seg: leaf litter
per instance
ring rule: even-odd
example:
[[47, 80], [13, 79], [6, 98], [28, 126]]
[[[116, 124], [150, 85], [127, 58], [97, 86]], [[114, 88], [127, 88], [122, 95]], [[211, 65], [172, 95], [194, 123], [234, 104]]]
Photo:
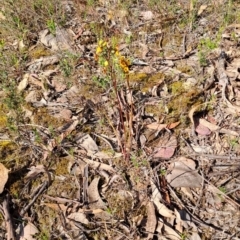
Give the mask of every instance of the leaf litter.
[[[239, 24], [235, 22], [223, 26], [214, 9], [218, 3], [214, 1], [210, 3], [188, 1], [176, 3], [177, 10], [172, 12], [171, 2], [159, 3], [159, 8], [145, 1], [130, 4], [128, 9], [114, 9], [124, 7], [119, 4], [99, 1], [96, 9], [86, 3], [64, 1], [61, 5], [67, 22], [62, 25], [42, 26], [34, 41], [17, 43], [22, 52], [30, 43], [29, 56], [24, 64], [24, 71], [16, 70], [20, 77], [16, 77], [16, 91], [23, 99], [23, 112], [18, 116], [24, 116], [23, 122], [16, 126], [20, 136], [14, 138], [13, 133], [9, 134], [14, 144], [0, 143], [3, 171], [2, 177], [0, 211], [6, 226], [1, 228], [6, 239], [16, 239], [18, 228], [23, 227], [24, 231], [20, 238], [37, 239], [33, 235], [41, 236], [46, 228], [48, 239], [98, 239], [238, 239], [239, 235], [239, 173], [239, 78], [238, 69], [239, 57], [237, 51], [239, 36]], [[122, 56], [121, 66], [128, 72], [126, 84], [109, 79], [102, 77], [111, 62], [97, 59], [96, 53], [101, 41], [103, 46], [106, 38], [106, 45], [111, 43], [111, 53]], [[19, 152], [18, 164], [6, 158], [17, 148]], [[1, 134], [9, 128], [0, 117]], [[5, 113], [1, 106], [1, 113], [13, 118], [13, 112]], [[18, 208], [19, 212], [10, 217], [12, 208]], [[20, 171], [23, 175], [15, 179], [15, 171]], [[3, 10], [1, 21], [7, 21]], [[223, 1], [222, 7], [230, 6]], [[81, 18], [84, 14], [86, 18], [83, 23]], [[169, 16], [165, 17], [165, 11], [169, 12]], [[184, 17], [190, 19], [184, 23]]]

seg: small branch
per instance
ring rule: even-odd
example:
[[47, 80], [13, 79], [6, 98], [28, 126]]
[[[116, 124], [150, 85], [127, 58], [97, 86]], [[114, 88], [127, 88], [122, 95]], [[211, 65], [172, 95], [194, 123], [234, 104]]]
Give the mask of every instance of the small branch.
[[9, 195], [7, 195], [7, 196], [3, 201], [1, 207], [0, 205], [0, 210], [4, 216], [4, 218], [6, 225], [7, 236], [7, 240], [14, 240], [16, 239], [12, 223], [12, 221], [9, 210]]

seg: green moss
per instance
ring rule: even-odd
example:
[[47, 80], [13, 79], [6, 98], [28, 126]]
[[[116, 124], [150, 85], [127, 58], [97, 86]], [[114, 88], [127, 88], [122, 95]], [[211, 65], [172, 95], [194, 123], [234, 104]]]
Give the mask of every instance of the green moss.
[[160, 72], [153, 74], [150, 76], [148, 81], [155, 82], [155, 83], [165, 79], [166, 75], [164, 73]]
[[43, 108], [39, 108], [36, 110], [34, 112], [33, 118], [34, 124], [41, 125], [48, 128], [49, 127], [51, 126], [57, 128], [55, 127], [60, 127], [61, 125], [65, 123], [66, 122], [62, 119], [56, 118], [50, 115], [48, 109], [44, 107]]
[[56, 175], [64, 175], [69, 174], [68, 171], [68, 167], [69, 159], [67, 158], [63, 158], [60, 160], [61, 161], [57, 163], [57, 166], [55, 171]]
[[2, 115], [1, 117], [0, 115], [0, 128], [6, 127], [7, 125], [7, 117]]
[[16, 152], [18, 148], [18, 147], [15, 143], [10, 141], [11, 140], [2, 140], [4, 141], [0, 141], [0, 158], [1, 162], [9, 162], [7, 161], [12, 160], [14, 152]]
[[183, 83], [180, 81], [175, 81], [177, 82], [172, 82], [174, 83], [170, 84], [169, 89], [174, 96], [180, 94], [184, 92], [184, 90]]
[[[190, 109], [192, 107], [195, 105], [198, 105], [202, 103], [203, 101], [204, 100], [198, 97], [198, 93], [195, 89], [194, 91], [188, 92], [184, 92], [172, 98], [169, 102], [167, 106], [168, 108], [169, 114], [168, 118], [170, 115], [175, 121], [179, 121], [179, 119], [186, 121], [188, 120], [184, 117], [183, 119], [184, 114], [186, 114]], [[181, 122], [184, 123], [188, 123], [186, 122]]]
[[161, 115], [164, 114], [165, 111], [164, 106], [163, 104], [156, 104], [154, 105], [147, 105], [145, 106], [145, 110], [146, 114], [152, 114], [154, 117], [159, 116], [159, 119]]
[[141, 82], [147, 79], [148, 77], [149, 76], [145, 73], [130, 73], [129, 76], [129, 82], [132, 83]]
[[135, 91], [136, 90], [140, 90], [142, 92], [147, 92], [150, 90], [155, 86], [160, 84], [165, 81], [169, 81], [171, 78], [171, 77], [161, 72], [159, 72], [151, 75], [144, 73], [131, 73], [129, 76], [130, 85], [134, 86]]
[[9, 190], [11, 194], [11, 196], [12, 196], [17, 199], [19, 198], [19, 195], [22, 189], [23, 185], [23, 184], [22, 180], [18, 180], [14, 182], [13, 182], [10, 187]]
[[180, 64], [182, 65], [177, 66], [177, 69], [183, 73], [191, 75], [193, 72], [191, 67], [185, 64], [186, 65]]
[[47, 49], [43, 46], [37, 46], [36, 48], [32, 49], [29, 53], [30, 58], [33, 59], [39, 59], [39, 58], [52, 55], [51, 51]]

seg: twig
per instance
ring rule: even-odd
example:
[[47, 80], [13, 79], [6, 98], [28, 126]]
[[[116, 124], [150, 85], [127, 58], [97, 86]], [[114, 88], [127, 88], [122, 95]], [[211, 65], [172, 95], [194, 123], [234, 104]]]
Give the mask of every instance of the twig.
[[209, 158], [213, 160], [220, 159], [236, 160], [240, 161], [240, 157], [235, 157], [224, 155], [207, 154], [204, 154], [195, 152], [194, 154], [189, 154], [189, 156], [197, 156], [195, 155], [200, 156], [205, 158]]
[[14, 240], [16, 239], [12, 223], [12, 221], [9, 210], [9, 196], [8, 193], [6, 197], [3, 201], [1, 206], [0, 204], [0, 210], [2, 213], [3, 214], [6, 225], [7, 236], [7, 240]]
[[22, 216], [25, 215], [25, 214], [28, 210], [34, 203], [38, 197], [45, 189], [48, 184], [48, 183], [46, 180], [42, 185], [38, 192], [29, 203], [28, 205], [23, 208], [20, 212], [21, 217]]

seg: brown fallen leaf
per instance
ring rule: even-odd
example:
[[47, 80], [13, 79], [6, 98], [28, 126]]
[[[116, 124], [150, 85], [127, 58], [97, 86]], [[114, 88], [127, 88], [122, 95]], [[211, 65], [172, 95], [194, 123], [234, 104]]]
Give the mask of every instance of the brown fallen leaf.
[[169, 129], [173, 129], [179, 125], [180, 123], [180, 121], [176, 122], [168, 124], [167, 124], [166, 128]]
[[23, 77], [23, 78], [20, 82], [17, 88], [18, 92], [22, 92], [27, 86], [29, 81], [29, 73], [26, 73]]
[[145, 20], [148, 21], [146, 20], [151, 20], [152, 19], [154, 15], [153, 15], [152, 11], [143, 11], [142, 10], [141, 15], [144, 21]]
[[154, 149], [154, 153], [156, 153], [152, 156], [155, 158], [159, 158], [170, 159], [174, 154], [175, 150], [177, 146], [177, 140], [175, 136], [167, 133], [165, 133], [160, 139], [158, 143]]
[[70, 220], [73, 220], [87, 225], [88, 223], [89, 225], [89, 221], [84, 213], [80, 212], [75, 212], [70, 214], [66, 217]]
[[3, 192], [5, 185], [8, 179], [8, 174], [9, 170], [1, 163], [0, 164], [0, 194]]
[[195, 130], [199, 135], [206, 136], [211, 134], [211, 132], [209, 128], [201, 124], [198, 124], [195, 129]]
[[154, 122], [145, 126], [149, 129], [160, 131], [165, 128], [166, 128], [167, 124], [160, 124], [156, 122]]
[[86, 134], [77, 139], [77, 141], [76, 141], [78, 145], [79, 145], [87, 151], [90, 156], [94, 153], [98, 152], [99, 151], [98, 147], [96, 143], [93, 139], [89, 134]]
[[152, 202], [148, 202], [147, 207], [147, 217], [148, 215], [146, 225], [146, 231], [148, 234], [149, 235], [145, 238], [144, 239], [148, 240], [153, 239], [154, 234], [156, 227], [157, 223], [157, 219], [156, 217], [154, 204]]
[[160, 131], [165, 128], [170, 129], [172, 129], [176, 127], [181, 123], [179, 121], [177, 122], [166, 124], [162, 124], [155, 122], [154, 122], [145, 126], [149, 129]]
[[236, 131], [230, 130], [223, 128], [219, 127], [219, 126], [209, 122], [206, 120], [201, 118], [200, 120], [199, 118], [199, 123], [204, 126], [208, 128], [212, 131], [219, 131], [221, 133], [229, 134], [235, 136], [239, 136], [239, 135]]
[[54, 117], [67, 120], [70, 120], [72, 116], [72, 111], [68, 109], [62, 109], [59, 113], [54, 115]]
[[52, 209], [56, 211], [61, 211], [65, 212], [67, 210], [67, 206], [63, 205], [65, 204], [50, 203], [44, 203], [44, 205], [45, 205]]
[[197, 172], [195, 169], [196, 165], [194, 161], [190, 159], [184, 157], [180, 157], [177, 161], [170, 164], [169, 169], [167, 169], [171, 172], [166, 176], [166, 178], [169, 184], [173, 187], [201, 187], [202, 182], [202, 178]]
[[204, 5], [201, 5], [198, 11], [197, 16], [199, 16], [207, 9], [208, 5], [202, 4]]
[[0, 20], [5, 20], [6, 18], [3, 13], [4, 12], [0, 11]]
[[33, 240], [37, 238], [33, 235], [35, 235], [39, 233], [39, 231], [36, 227], [35, 224], [34, 226], [31, 222], [28, 222], [28, 223], [23, 229], [20, 235], [20, 240]]
[[92, 182], [90, 184], [87, 190], [89, 200], [89, 204], [90, 208], [97, 209], [95, 208], [106, 209], [106, 205], [101, 198], [100, 194], [99, 193], [98, 186], [100, 178], [101, 177], [96, 177], [98, 178], [94, 178]]

